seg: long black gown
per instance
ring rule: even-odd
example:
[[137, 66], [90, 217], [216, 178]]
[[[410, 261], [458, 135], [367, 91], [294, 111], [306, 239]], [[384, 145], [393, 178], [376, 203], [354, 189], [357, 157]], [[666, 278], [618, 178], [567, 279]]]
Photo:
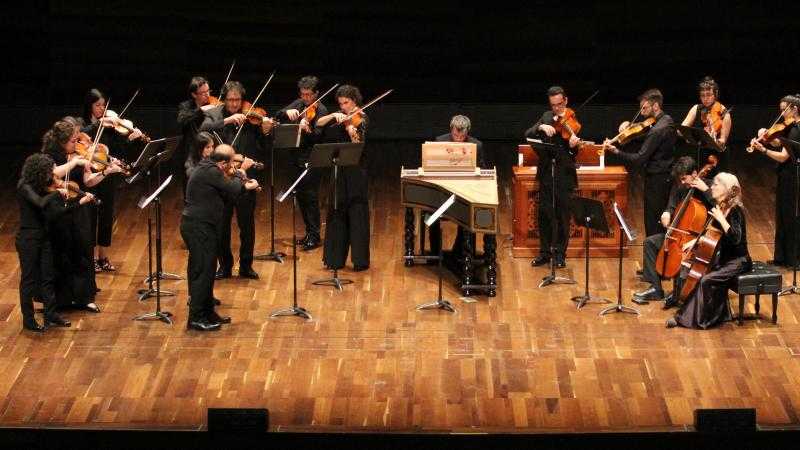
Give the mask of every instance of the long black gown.
[[[798, 198], [797, 169], [797, 159], [800, 155], [800, 147], [792, 145], [786, 147], [790, 154], [790, 158], [776, 167], [777, 177], [775, 220], [775, 241], [774, 260], [777, 265], [793, 266], [800, 263], [798, 252], [800, 248], [800, 225], [795, 217]], [[787, 134], [787, 138], [794, 141], [800, 141], [800, 127], [796, 123]]]

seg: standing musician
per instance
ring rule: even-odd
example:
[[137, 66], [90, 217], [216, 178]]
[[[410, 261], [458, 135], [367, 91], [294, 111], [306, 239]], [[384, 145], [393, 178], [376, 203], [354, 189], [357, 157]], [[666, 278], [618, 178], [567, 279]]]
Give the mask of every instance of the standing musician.
[[[297, 82], [300, 97], [276, 113], [276, 118], [280, 121], [300, 122], [301, 134], [300, 149], [290, 153], [290, 163], [294, 172], [292, 177], [296, 178], [305, 169], [317, 137], [312, 131], [315, 127], [318, 119], [328, 114], [327, 108], [320, 102], [301, 116], [300, 113], [316, 101], [319, 94], [318, 86], [319, 82], [318, 78], [314, 76], [304, 76]], [[309, 172], [297, 187], [297, 200], [303, 219], [306, 231], [305, 235], [298, 243], [306, 252], [321, 246], [319, 195], [321, 172], [319, 168], [309, 168]]]
[[[337, 211], [329, 206], [323, 254], [323, 262], [328, 269], [338, 269], [344, 266], [350, 250], [354, 271], [363, 271], [369, 269], [370, 259], [370, 226], [366, 154], [362, 153], [359, 165], [340, 168], [337, 190]], [[365, 142], [368, 123], [368, 116], [363, 112], [359, 112], [348, 120], [348, 116], [356, 111], [363, 101], [362, 95], [357, 87], [350, 85], [341, 85], [335, 93], [340, 110], [321, 117], [317, 121], [315, 133], [321, 134], [323, 142]]]
[[[455, 115], [450, 122], [450, 132], [436, 137], [434, 141], [441, 142], [467, 142], [476, 144], [476, 162], [479, 168], [485, 166], [482, 142], [469, 134], [471, 127], [471, 121], [467, 116], [461, 115]], [[430, 226], [429, 231], [430, 248], [433, 255], [438, 255], [442, 242], [441, 221], [437, 220]], [[457, 257], [461, 256], [463, 248], [463, 238], [464, 229], [460, 226], [458, 226], [454, 245], [452, 251], [453, 255]], [[475, 249], [474, 243], [470, 248]]]
[[[669, 227], [676, 210], [689, 191], [694, 187], [693, 196], [704, 203], [710, 210], [714, 204], [707, 182], [698, 176], [697, 166], [693, 158], [685, 156], [677, 160], [671, 171], [671, 177], [676, 182], [672, 189], [667, 207], [661, 215], [660, 222], [665, 228]], [[665, 297], [660, 276], [657, 271], [656, 264], [657, 255], [664, 244], [665, 232], [648, 236], [644, 241], [643, 250], [643, 279], [651, 285], [647, 289], [634, 293], [633, 302], [640, 304], [646, 304], [651, 300], [660, 300]], [[665, 309], [677, 305], [678, 297], [676, 292], [666, 298]]]
[[[706, 329], [731, 319], [730, 309], [728, 305], [728, 283], [735, 277], [749, 270], [752, 266], [747, 246], [746, 222], [742, 202], [742, 191], [737, 177], [729, 173], [721, 172], [714, 177], [714, 181], [710, 188], [711, 194], [717, 205], [708, 211], [713, 220], [711, 224], [723, 232], [717, 251], [718, 256], [711, 265], [710, 270], [701, 277], [696, 288], [673, 318], [667, 320], [666, 327], [671, 328], [679, 325], [688, 328]], [[685, 267], [681, 270], [684, 275], [689, 270]], [[686, 247], [692, 246], [693, 242], [689, 242]]]
[[[117, 179], [112, 173], [116, 173], [121, 170], [115, 162], [102, 170], [109, 174], [90, 190], [101, 200], [92, 217], [92, 227], [96, 232], [94, 267], [95, 272], [105, 271], [112, 272], [116, 270], [115, 266], [110, 262], [106, 253], [111, 244], [114, 220], [114, 210]], [[84, 101], [82, 115], [80, 119], [81, 131], [91, 137], [95, 136], [99, 126], [112, 127], [110, 132], [103, 132], [99, 142], [111, 149], [124, 152], [130, 143], [144, 135], [137, 127], [129, 134], [126, 140], [112, 129], [120, 120], [115, 117], [103, 117], [106, 109], [106, 96], [97, 89], [90, 89], [87, 93]]]
[[[233, 145], [237, 153], [243, 155], [248, 162], [246, 170], [249, 178], [255, 177], [255, 169], [251, 167], [253, 160], [263, 160], [268, 144], [266, 136], [271, 130], [273, 121], [263, 120], [258, 126], [248, 121], [243, 110], [243, 97], [246, 91], [239, 81], [229, 81], [224, 85], [221, 94], [224, 104], [204, 112], [206, 116], [200, 128], [203, 131], [215, 132], [219, 134], [223, 143]], [[245, 278], [258, 279], [260, 275], [252, 269], [255, 235], [255, 219], [256, 191], [251, 190], [226, 202], [222, 220], [219, 255], [219, 268], [216, 273], [216, 279], [228, 278], [232, 275], [233, 257], [231, 250], [231, 222], [235, 208], [239, 230], [240, 242], [239, 276]]]
[[241, 169], [232, 170], [231, 163], [234, 153], [232, 146], [221, 144], [214, 149], [208, 159], [200, 160], [187, 183], [185, 203], [180, 226], [181, 235], [189, 251], [187, 275], [190, 295], [187, 328], [202, 331], [211, 331], [219, 329], [221, 324], [231, 322], [230, 317], [219, 316], [215, 311], [213, 290], [218, 251], [226, 199], [257, 188], [258, 181], [251, 179], [243, 184], [240, 177], [244, 178], [250, 162], [245, 160]]
[[[642, 139], [632, 141], [630, 151], [621, 151], [607, 140], [605, 144], [607, 149], [629, 164], [644, 167], [644, 223], [646, 236], [650, 236], [664, 231], [659, 219], [668, 202], [671, 184], [670, 177], [670, 169], [674, 159], [673, 155], [676, 141], [676, 134], [673, 124], [673, 119], [663, 111], [663, 96], [658, 89], [651, 89], [644, 92], [639, 98], [640, 114], [645, 118], [653, 122]], [[621, 133], [633, 124], [625, 120], [618, 128]]]
[[[546, 138], [558, 147], [555, 152], [556, 156], [555, 181], [553, 178], [550, 158], [538, 150], [537, 176], [539, 180], [538, 219], [540, 239], [540, 254], [531, 261], [532, 266], [539, 266], [549, 263], [553, 257], [555, 267], [564, 268], [569, 237], [570, 215], [569, 203], [572, 193], [577, 186], [577, 178], [575, 159], [580, 138], [573, 134], [567, 139], [557, 130], [568, 111], [568, 99], [563, 88], [559, 86], [553, 86], [547, 90], [550, 110], [543, 113], [540, 118], [524, 135], [528, 138]], [[553, 225], [554, 221], [556, 226], [555, 240], [553, 243]], [[555, 190], [555, 210], [552, 200]]]
[[[683, 126], [705, 129], [721, 148], [725, 148], [729, 137], [732, 125], [731, 115], [727, 113], [727, 108], [719, 102], [719, 85], [713, 78], [706, 76], [698, 83], [698, 92], [700, 103], [691, 107], [682, 123]], [[720, 158], [719, 168], [724, 170], [726, 159], [728, 159], [721, 154], [717, 154]], [[701, 154], [701, 161], [707, 158], [708, 152]]]
[[[201, 76], [196, 76], [191, 79], [188, 89], [190, 98], [182, 102], [178, 105], [177, 121], [182, 137], [176, 150], [175, 167], [174, 173], [178, 173], [177, 167], [186, 159], [190, 151], [190, 148], [205, 118], [205, 112], [215, 107], [215, 104], [210, 104], [210, 89], [207, 80]], [[185, 193], [186, 182], [184, 179], [184, 195]]]
[[185, 164], [186, 178], [189, 179], [199, 163], [201, 161], [209, 157], [213, 150], [216, 142], [213, 135], [211, 133], [203, 131], [198, 133], [192, 146], [189, 155], [186, 160]]
[[777, 174], [775, 232], [774, 265], [791, 267], [800, 264], [800, 228], [796, 216], [797, 198], [799, 189], [796, 178], [797, 160], [800, 155], [800, 146], [793, 144], [783, 144], [776, 138], [764, 142], [765, 137], [775, 134], [772, 130], [781, 129], [780, 133], [788, 139], [796, 142], [800, 141], [800, 126], [798, 126], [800, 102], [800, 96], [794, 95], [787, 95], [781, 99], [779, 106], [782, 116], [773, 127], [769, 130], [763, 128], [759, 130], [758, 137], [751, 140], [749, 150], [758, 150], [778, 163], [776, 168]]

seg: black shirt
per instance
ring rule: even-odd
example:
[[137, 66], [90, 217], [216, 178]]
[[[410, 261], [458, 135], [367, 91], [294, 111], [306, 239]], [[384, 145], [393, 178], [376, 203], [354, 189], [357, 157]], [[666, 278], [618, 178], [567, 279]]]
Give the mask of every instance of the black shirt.
[[[347, 143], [352, 142], [349, 134], [346, 129], [345, 125], [337, 123], [335, 119], [331, 119], [324, 127], [316, 126], [314, 129], [314, 134], [321, 142], [332, 143]], [[366, 142], [368, 124], [369, 118], [364, 112], [361, 122], [357, 128], [361, 138], [361, 142]], [[366, 146], [361, 155], [360, 164], [363, 168], [366, 163]]]
[[[540, 125], [544, 124], [553, 126], [554, 122], [554, 115], [552, 111], [548, 110], [543, 113], [538, 121], [524, 133], [526, 137], [540, 139], [544, 142], [548, 142], [556, 145], [555, 154], [556, 178], [561, 189], [570, 190], [577, 186], [577, 175], [575, 163], [575, 158], [577, 154], [577, 148], [570, 148], [567, 140], [557, 133], [551, 137], [547, 137], [546, 134], [539, 129]], [[553, 182], [552, 180], [551, 167], [552, 162], [549, 156], [532, 144], [533, 149], [537, 152], [538, 156], [537, 171], [537, 177], [542, 185], [552, 186]]]
[[[483, 153], [483, 146], [481, 141], [473, 137], [468, 135], [467, 138], [467, 142], [476, 144], [477, 148], [476, 161], [477, 166], [482, 168], [485, 167], [485, 161]], [[436, 137], [434, 141], [441, 142], [455, 142], [450, 132]]]
[[[254, 125], [246, 120], [243, 124], [243, 128], [237, 138], [236, 135], [239, 128], [234, 124], [224, 125], [224, 119], [232, 115], [223, 105], [207, 110], [199, 131], [217, 132], [224, 143], [231, 144], [236, 136], [236, 142], [234, 146], [237, 153], [260, 162], [264, 162], [268, 141], [267, 137], [261, 130], [260, 125]], [[252, 168], [248, 170], [248, 177], [252, 178], [256, 176], [256, 170]]]
[[[290, 122], [285, 112], [291, 109], [295, 109], [299, 112], [302, 112], [306, 107], [306, 106], [302, 99], [297, 99], [276, 113], [276, 120], [283, 122]], [[313, 133], [305, 133], [301, 132], [301, 136], [300, 147], [305, 149], [313, 147], [314, 144], [318, 143]], [[316, 104], [316, 113], [309, 126], [312, 130], [315, 128], [317, 120], [321, 117], [327, 115], [329, 113], [325, 105], [320, 102]]]
[[26, 183], [19, 183], [17, 189], [16, 196], [20, 209], [19, 230], [34, 230], [44, 232], [46, 228], [48, 217], [45, 212], [46, 206], [51, 197], [55, 197], [60, 198], [60, 194], [55, 192], [44, 194], [35, 191], [32, 186]]
[[674, 159], [673, 155], [677, 136], [675, 131], [673, 119], [668, 115], [662, 112], [657, 119], [642, 141], [633, 141], [626, 145], [626, 149], [617, 154], [619, 158], [626, 162], [636, 165], [642, 165], [647, 174], [661, 174], [669, 172]]
[[205, 115], [201, 108], [197, 106], [194, 100], [190, 99], [180, 103], [178, 106], [177, 121], [178, 126], [182, 135], [182, 138], [179, 144], [178, 153], [182, 155], [188, 155], [195, 138], [204, 119]]
[[[734, 206], [728, 213], [726, 218], [730, 226], [729, 230], [723, 235], [719, 244], [719, 257], [718, 264], [723, 264], [734, 259], [742, 257], [750, 257], [747, 246], [746, 227], [746, 222], [743, 210], [738, 206]], [[722, 231], [722, 226], [714, 219], [713, 225]]]
[[219, 227], [221, 225], [225, 200], [237, 196], [245, 190], [239, 178], [227, 179], [213, 161], [206, 159], [199, 162], [188, 181], [186, 190], [185, 205], [182, 216]]

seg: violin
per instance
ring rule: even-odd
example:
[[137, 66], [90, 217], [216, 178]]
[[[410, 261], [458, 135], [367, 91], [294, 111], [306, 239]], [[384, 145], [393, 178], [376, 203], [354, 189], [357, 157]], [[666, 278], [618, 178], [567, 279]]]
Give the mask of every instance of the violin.
[[[48, 188], [48, 192], [55, 192], [59, 189], [62, 188], [67, 190], [67, 194], [66, 201], [80, 199], [88, 194], [80, 189], [78, 183], [74, 181], [67, 181], [67, 182], [54, 176], [52, 184]], [[94, 197], [92, 202], [99, 206], [102, 203], [100, 199]]]
[[254, 125], [261, 125], [263, 122], [271, 120], [267, 115], [267, 111], [260, 107], [254, 107], [250, 102], [244, 101], [242, 104], [242, 112], [246, 115], [248, 122]]
[[[118, 114], [111, 110], [106, 110], [105, 117], [111, 118], [115, 119], [116, 124], [113, 128], [116, 132], [123, 136], [127, 136], [136, 129], [133, 122], [127, 119], [123, 119], [119, 118]], [[151, 141], [151, 138], [144, 133], [143, 132], [140, 138], [143, 142], [147, 143]]]
[[305, 118], [308, 123], [312, 123], [311, 122], [316, 116], [317, 112], [317, 108], [316, 103], [314, 103], [306, 108], [302, 117], [303, 118]]
[[[245, 156], [237, 153], [233, 155], [232, 160], [232, 164], [235, 168], [239, 169], [244, 161]], [[252, 167], [257, 170], [263, 170], [265, 165], [261, 162], [254, 160], [253, 161]]]
[[[233, 159], [228, 167], [228, 170], [224, 173], [226, 177], [230, 179], [233, 178], [237, 178], [244, 184], [252, 180], [245, 174], [239, 170], [240, 164], [238, 166]], [[261, 191], [261, 186], [256, 187], [256, 191]]]
[[714, 137], [718, 136], [722, 129], [723, 119], [730, 112], [730, 108], [725, 108], [720, 102], [715, 102], [711, 108], [700, 107], [700, 118], [707, 132]]
[[[129, 165], [123, 161], [110, 156], [108, 147], [104, 144], [98, 142], [91, 160], [92, 168], [96, 173], [102, 171], [109, 166], [113, 164], [117, 164], [122, 168], [125, 175], [130, 175], [129, 171], [130, 169]], [[86, 159], [89, 159], [92, 147], [94, 146], [92, 139], [85, 133], [81, 132], [75, 146], [75, 153]]]
[[558, 134], [559, 133], [564, 140], [569, 140], [573, 135], [577, 135], [581, 128], [581, 124], [578, 122], [575, 111], [570, 108], [565, 108], [564, 116], [554, 123], [553, 126]]
[[[755, 141], [765, 144], [783, 135], [789, 128], [798, 122], [798, 118], [792, 117], [775, 123], [760, 136]], [[746, 148], [747, 152], [751, 153], [756, 149], [751, 145]]]
[[654, 117], [649, 117], [641, 122], [637, 122], [630, 124], [627, 128], [623, 130], [606, 144], [612, 144], [617, 143], [624, 145], [633, 140], [644, 135], [655, 124], [656, 120]]

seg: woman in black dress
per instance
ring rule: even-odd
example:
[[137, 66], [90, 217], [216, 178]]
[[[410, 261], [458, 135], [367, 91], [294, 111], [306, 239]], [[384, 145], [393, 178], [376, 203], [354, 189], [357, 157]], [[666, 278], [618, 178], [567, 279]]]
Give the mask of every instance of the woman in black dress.
[[[370, 262], [370, 223], [368, 199], [368, 184], [365, 152], [363, 152], [358, 165], [344, 167], [339, 169], [337, 188], [336, 211], [329, 205], [327, 222], [324, 241], [323, 262], [328, 269], [338, 269], [343, 268], [349, 251], [354, 271], [368, 270]], [[352, 142], [365, 142], [368, 118], [363, 112], [355, 115], [352, 120], [347, 120], [348, 116], [357, 110], [363, 99], [358, 88], [350, 85], [343, 85], [336, 90], [336, 97], [340, 110], [319, 118], [316, 125], [315, 133], [322, 135], [322, 140], [329, 143]]]
[[[736, 176], [722, 171], [714, 177], [714, 181], [710, 188], [712, 196], [717, 205], [708, 212], [713, 218], [712, 224], [724, 233], [718, 245], [717, 254], [709, 272], [702, 276], [698, 282], [697, 287], [674, 317], [667, 321], [667, 327], [683, 326], [689, 328], [708, 329], [724, 321], [732, 320], [728, 303], [728, 284], [733, 278], [750, 269], [752, 265], [747, 246], [746, 229], [746, 222], [741, 200], [742, 196], [741, 186]], [[686, 274], [685, 268], [681, 276]]]
[[[800, 263], [800, 226], [796, 219], [797, 196], [799, 187], [797, 183], [797, 160], [800, 156], [800, 146], [793, 144], [784, 144], [775, 139], [765, 145], [757, 139], [752, 139], [750, 148], [761, 152], [778, 163], [776, 170], [777, 174], [775, 232], [775, 241], [773, 265], [792, 267]], [[798, 111], [800, 107], [800, 97], [788, 95], [781, 99], [779, 107], [783, 114], [782, 120], [786, 123], [792, 122], [800, 118]], [[800, 141], [800, 125], [794, 123], [784, 131], [784, 135], [790, 140], [796, 142]], [[759, 138], [765, 133], [767, 129], [761, 129], [758, 134]]]

